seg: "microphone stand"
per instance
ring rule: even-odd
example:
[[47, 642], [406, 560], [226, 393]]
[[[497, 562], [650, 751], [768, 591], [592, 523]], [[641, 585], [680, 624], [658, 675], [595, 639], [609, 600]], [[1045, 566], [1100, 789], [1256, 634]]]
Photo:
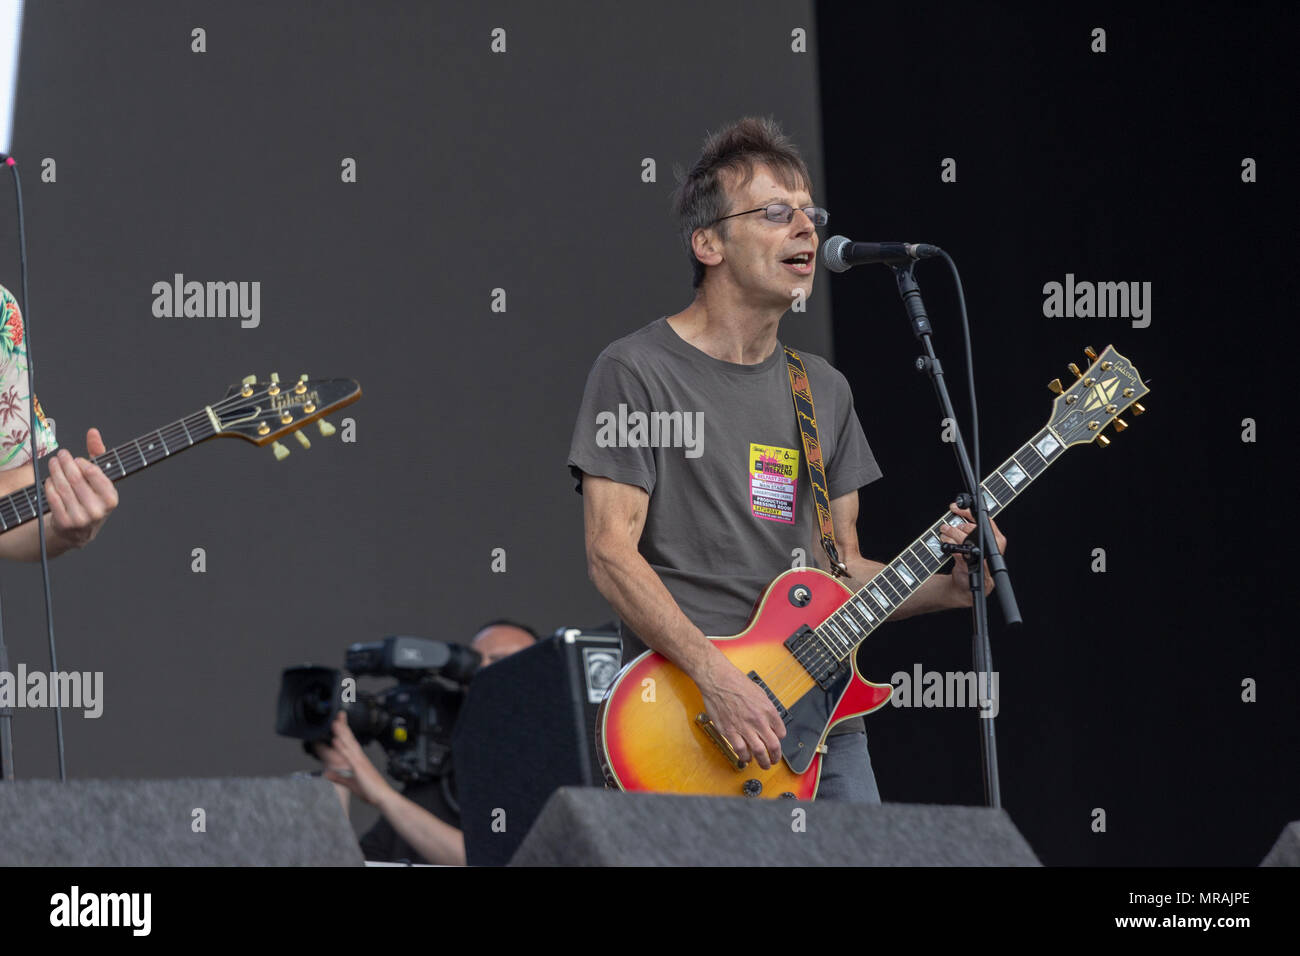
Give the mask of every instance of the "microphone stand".
[[[986, 596], [983, 587], [983, 557], [987, 556], [1007, 624], [1021, 623], [1007, 568], [991, 528], [983, 495], [955, 415], [941, 365], [932, 343], [932, 330], [913, 271], [916, 262], [910, 260], [902, 264], [890, 263], [915, 336], [923, 345], [926, 354], [916, 357], [915, 368], [928, 373], [933, 383], [943, 416], [954, 424], [954, 449], [966, 492], [956, 497], [958, 506], [971, 509], [977, 523], [977, 545], [941, 545], [946, 553], [960, 553], [968, 557], [974, 631], [971, 648], [977, 673], [984, 675], [986, 692], [991, 694], [993, 685]], [[981, 712], [981, 742], [986, 804], [999, 810], [1002, 805], [997, 759], [994, 718]], [[973, 431], [978, 436], [977, 412], [972, 399]], [[947, 254], [940, 251], [941, 255], [953, 265]]]

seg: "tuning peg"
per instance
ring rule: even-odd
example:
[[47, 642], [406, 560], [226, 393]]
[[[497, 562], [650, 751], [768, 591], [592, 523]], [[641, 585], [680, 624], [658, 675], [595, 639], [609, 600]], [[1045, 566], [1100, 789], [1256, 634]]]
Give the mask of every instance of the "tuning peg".
[[1140, 403], [1135, 403], [1132, 407], [1132, 411], [1134, 416], [1139, 416], [1145, 412], [1144, 406]]
[[318, 429], [323, 437], [329, 437], [336, 433], [336, 427], [323, 418], [317, 420]]
[[1047, 386], [1050, 391], [1058, 395], [1062, 394], [1063, 390], [1062, 384], [1059, 378], [1056, 378], [1049, 382]]
[[311, 447], [310, 442], [306, 436], [302, 431], [295, 431], [294, 433], [295, 437], [299, 443], [304, 449], [308, 449]]
[[1075, 363], [1069, 363], [1068, 368], [1071, 373], [1075, 375], [1076, 378], [1082, 378], [1082, 373], [1078, 367]]
[[253, 385], [257, 379], [255, 375], [249, 375], [241, 380], [241, 384], [246, 386]]
[[272, 449], [277, 461], [281, 461], [290, 455], [290, 451], [286, 447], [279, 442], [277, 441], [272, 443]]
[[1116, 418], [1114, 422], [1114, 428], [1117, 433], [1124, 431], [1128, 426], [1124, 419]]
[[1097, 354], [1091, 346], [1086, 346], [1083, 351], [1085, 355], [1089, 360], [1091, 362], [1097, 360]]
[[1105, 448], [1109, 447], [1110, 441], [1108, 437], [1104, 435], [1099, 435], [1097, 440], [1098, 440], [1100, 447]]
[[270, 380], [272, 383], [279, 384], [279, 378], [278, 373], [274, 372], [270, 374]]

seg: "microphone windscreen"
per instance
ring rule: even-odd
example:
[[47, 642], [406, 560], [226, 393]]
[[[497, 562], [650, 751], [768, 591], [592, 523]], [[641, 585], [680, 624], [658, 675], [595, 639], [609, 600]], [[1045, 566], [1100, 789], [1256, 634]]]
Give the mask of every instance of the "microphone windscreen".
[[822, 261], [826, 268], [833, 272], [840, 273], [847, 271], [851, 266], [843, 259], [843, 251], [851, 242], [844, 236], [836, 235], [826, 240], [822, 247]]

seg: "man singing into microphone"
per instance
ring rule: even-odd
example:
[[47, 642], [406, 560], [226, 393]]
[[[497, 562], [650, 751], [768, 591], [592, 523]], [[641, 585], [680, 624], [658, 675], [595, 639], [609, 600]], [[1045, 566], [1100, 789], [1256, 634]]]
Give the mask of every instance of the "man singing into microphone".
[[[700, 689], [706, 712], [741, 757], [767, 769], [780, 759], [785, 727], [771, 700], [704, 635], [731, 635], [744, 629], [756, 598], [801, 548], [816, 564], [822, 547], [778, 324], [796, 298], [811, 295], [820, 226], [828, 215], [813, 202], [808, 167], [773, 120], [746, 118], [710, 136], [676, 195], [676, 213], [694, 274], [694, 299], [682, 312], [657, 320], [608, 346], [597, 358], [587, 382], [567, 461], [583, 497], [589, 576], [621, 618], [625, 664], [649, 646], [677, 664]], [[860, 555], [857, 535], [858, 489], [881, 476], [858, 419], [847, 380], [825, 360], [800, 350], [815, 404], [833, 524], [841, 558], [857, 587], [884, 567]], [[840, 723], [829, 732], [818, 797], [867, 803], [880, 803], [861, 717]], [[628, 411], [679, 413], [704, 427], [687, 448], [640, 441], [610, 441], [597, 422], [602, 412], [618, 415], [621, 405]], [[967, 563], [957, 554], [952, 576], [935, 575], [895, 612], [896, 617], [971, 605]], [[751, 476], [756, 454], [792, 463], [789, 492], [775, 500], [755, 494]], [[967, 522], [944, 530], [945, 539], [959, 544], [975, 528], [970, 513], [952, 506]]]
[[[8, 495], [33, 484], [36, 479], [31, 453], [31, 429], [36, 432], [38, 454], [43, 456], [59, 447], [37, 401], [35, 421], [29, 421], [29, 401], [25, 331], [17, 303], [9, 291], [0, 285], [0, 495]], [[115, 486], [99, 467], [86, 458], [76, 459], [64, 449], [46, 459], [49, 475], [42, 488], [50, 509], [45, 519], [47, 556], [55, 557], [71, 549], [83, 547], [92, 540], [119, 502]], [[35, 521], [29, 521], [12, 531], [0, 534], [0, 558], [24, 561], [39, 561], [39, 530]], [[105, 447], [97, 428], [87, 432], [87, 451], [92, 458], [104, 453]]]

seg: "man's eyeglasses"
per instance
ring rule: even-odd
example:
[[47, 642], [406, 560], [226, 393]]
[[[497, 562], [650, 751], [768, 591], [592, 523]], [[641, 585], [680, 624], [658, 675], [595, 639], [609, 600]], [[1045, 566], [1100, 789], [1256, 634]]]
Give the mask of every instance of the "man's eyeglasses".
[[[777, 203], [720, 217], [715, 222], [757, 212], [764, 212], [766, 217], [770, 221], [783, 224], [788, 224], [793, 220], [795, 207], [782, 203]], [[828, 221], [828, 214], [825, 209], [814, 206], [801, 207], [801, 211], [812, 221], [815, 226], [824, 226]]]

